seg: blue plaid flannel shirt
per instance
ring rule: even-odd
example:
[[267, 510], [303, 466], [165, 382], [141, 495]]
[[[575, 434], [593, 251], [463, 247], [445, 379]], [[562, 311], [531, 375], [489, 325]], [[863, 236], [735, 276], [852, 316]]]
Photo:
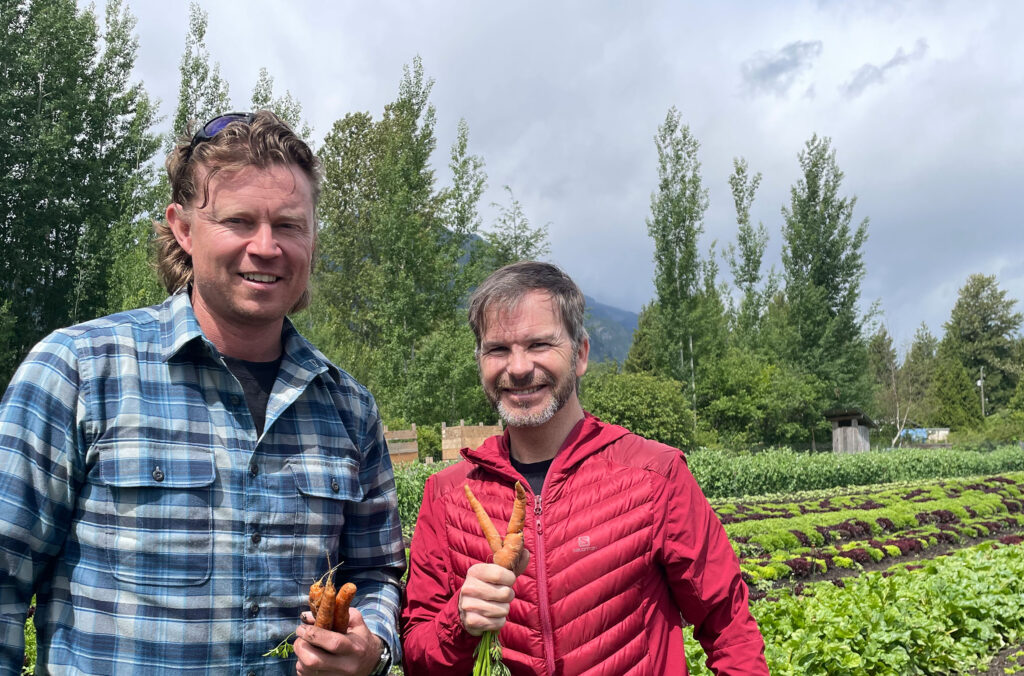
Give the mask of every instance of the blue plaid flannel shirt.
[[265, 433], [259, 439], [241, 388], [199, 328], [186, 293], [177, 293], [158, 306], [113, 315], [53, 333], [35, 348], [14, 376], [0, 406], [0, 674], [20, 674], [26, 611], [35, 594], [39, 668], [59, 673], [113, 674], [177, 672], [255, 674], [294, 673], [294, 660], [262, 656], [293, 631], [307, 602], [309, 585], [332, 564], [343, 561], [335, 580], [355, 582], [359, 590], [355, 601], [370, 630], [386, 640], [397, 664], [401, 654], [396, 630], [400, 579], [405, 563], [393, 473], [376, 405], [370, 393], [316, 350], [285, 320], [283, 362], [268, 404]]

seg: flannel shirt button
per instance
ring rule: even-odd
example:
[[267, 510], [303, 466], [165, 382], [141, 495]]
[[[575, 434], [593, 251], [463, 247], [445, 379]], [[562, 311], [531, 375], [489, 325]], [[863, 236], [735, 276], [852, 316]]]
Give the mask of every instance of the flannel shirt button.
[[332, 478], [331, 486], [331, 490], [335, 493], [338, 493], [340, 489], [340, 486], [337, 480]]
[[261, 539], [261, 535], [258, 531], [256, 532], [252, 533], [251, 540], [254, 545], [258, 545], [260, 543]]
[[256, 672], [251, 670], [247, 672], [247, 676], [256, 676]]
[[158, 482], [162, 482], [165, 476], [163, 471], [157, 465], [152, 472], [152, 476], [154, 480]]
[[258, 464], [254, 462], [250, 464], [249, 468], [249, 472], [252, 477], [256, 477], [259, 473], [259, 469]]
[[250, 617], [257, 617], [260, 611], [260, 607], [259, 607], [258, 603], [254, 602], [250, 605], [249, 611]]
[[230, 403], [234, 406], [238, 406], [240, 403], [240, 397], [237, 395], [231, 395], [230, 399]]

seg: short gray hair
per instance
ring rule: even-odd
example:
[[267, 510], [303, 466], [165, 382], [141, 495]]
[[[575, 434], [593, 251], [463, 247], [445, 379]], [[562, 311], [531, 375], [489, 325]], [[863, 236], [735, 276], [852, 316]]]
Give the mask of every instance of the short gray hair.
[[588, 337], [584, 324], [585, 302], [582, 292], [572, 279], [556, 266], [549, 263], [530, 261], [521, 261], [504, 266], [493, 273], [474, 291], [469, 302], [469, 321], [476, 338], [476, 348], [478, 353], [486, 327], [486, 311], [492, 307], [508, 310], [514, 309], [528, 292], [537, 290], [548, 292], [568, 334], [575, 352]]

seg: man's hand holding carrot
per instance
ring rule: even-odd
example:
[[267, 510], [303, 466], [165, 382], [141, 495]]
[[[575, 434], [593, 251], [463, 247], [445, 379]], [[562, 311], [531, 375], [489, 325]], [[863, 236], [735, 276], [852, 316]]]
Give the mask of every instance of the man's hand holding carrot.
[[294, 648], [297, 659], [296, 676], [369, 676], [377, 666], [381, 653], [381, 639], [369, 631], [358, 609], [350, 608], [347, 633], [341, 633], [315, 626], [315, 618], [311, 612], [303, 612], [302, 617], [303, 624], [297, 629]]
[[493, 563], [477, 563], [468, 569], [466, 579], [460, 591], [458, 604], [460, 620], [469, 634], [479, 636], [488, 631], [499, 631], [506, 621], [514, 595], [513, 587], [516, 577], [526, 569], [529, 561], [529, 552], [525, 549], [523, 531], [527, 499], [526, 493], [520, 483], [515, 483], [516, 496], [511, 519], [503, 541], [485, 511], [468, 486], [464, 486], [465, 493], [493, 552]]

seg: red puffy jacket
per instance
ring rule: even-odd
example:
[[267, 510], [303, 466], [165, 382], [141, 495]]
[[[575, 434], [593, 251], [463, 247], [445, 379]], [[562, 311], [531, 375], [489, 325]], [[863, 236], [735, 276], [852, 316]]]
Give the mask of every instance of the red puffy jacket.
[[[687, 673], [681, 631], [682, 617], [689, 621], [708, 655], [707, 665], [719, 674], [767, 675], [763, 639], [748, 607], [748, 593], [735, 556], [722, 527], [690, 473], [680, 451], [604, 423], [588, 414], [572, 431], [550, 467], [541, 496], [531, 495], [535, 513], [526, 522], [525, 543], [532, 556], [526, 571], [517, 578], [508, 620], [500, 632], [504, 661], [513, 675], [664, 675]], [[507, 434], [490, 438], [477, 450], [462, 449], [465, 460], [429, 477], [411, 548], [411, 563], [402, 618], [404, 665], [406, 676], [471, 673], [477, 638], [466, 633], [458, 618], [457, 597], [470, 565], [489, 560], [491, 553], [461, 487], [467, 482], [503, 534], [512, 509], [514, 481], [526, 481], [510, 466]]]

